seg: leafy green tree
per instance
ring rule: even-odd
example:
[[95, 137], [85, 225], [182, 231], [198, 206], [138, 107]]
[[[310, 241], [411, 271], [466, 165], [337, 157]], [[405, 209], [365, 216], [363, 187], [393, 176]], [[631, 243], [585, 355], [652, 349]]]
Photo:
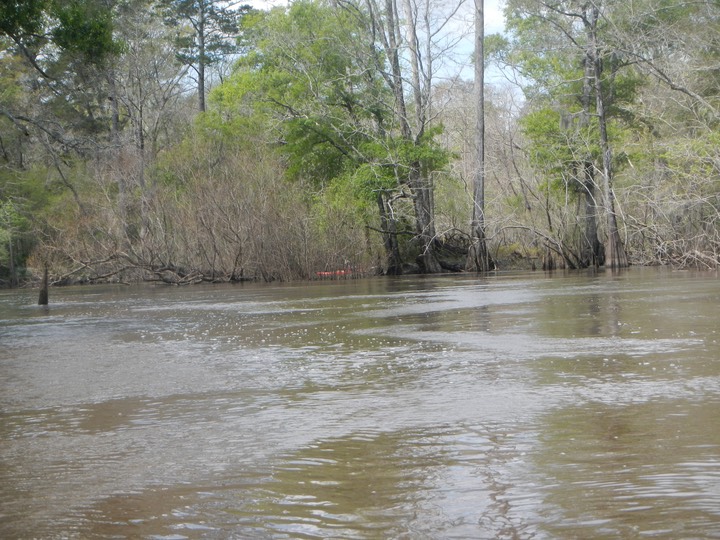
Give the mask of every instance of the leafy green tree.
[[215, 96], [223, 110], [255, 115], [274, 127], [279, 148], [287, 157], [290, 175], [299, 178], [313, 179], [321, 191], [334, 183], [349, 181], [365, 187], [351, 191], [360, 197], [377, 203], [387, 247], [390, 273], [400, 272], [397, 231], [393, 231], [393, 204], [407, 182], [402, 170], [420, 149], [397, 136], [392, 94], [381, 75], [373, 68], [375, 51], [362, 11], [335, 9], [312, 2], [295, 2], [287, 11], [280, 9], [246, 18], [243, 30], [251, 52], [241, 60], [234, 76], [217, 90]]
[[[49, 0], [19, 0], [0, 4], [0, 43], [5, 51], [4, 60], [13, 55], [20, 56], [41, 78], [28, 88], [29, 91], [46, 91], [45, 102], [56, 106], [54, 112], [63, 104], [70, 102], [75, 116], [84, 116], [83, 121], [92, 121], [99, 107], [82, 101], [84, 88], [95, 73], [91, 67], [104, 64], [107, 59], [121, 51], [121, 45], [114, 40], [112, 14], [106, 3], [99, 0], [86, 1], [74, 0], [63, 1]], [[34, 123], [40, 127], [43, 123], [36, 118], [13, 115], [13, 110], [0, 104], [0, 113], [16, 122]]]
[[[421, 41], [431, 16], [423, 17], [408, 3], [379, 6], [374, 2], [345, 3], [334, 6], [318, 2], [294, 2], [287, 11], [282, 8], [247, 19], [243, 31], [249, 53], [240, 63], [238, 72], [218, 96], [230, 97], [230, 87], [235, 89], [232, 101], [236, 107], [260, 111], [275, 123], [282, 149], [288, 157], [291, 174], [315, 176], [320, 187], [352, 178], [358, 168], [364, 171], [359, 177], [374, 183], [372, 189], [356, 192], [372, 194], [388, 254], [388, 272], [401, 272], [398, 237], [413, 238], [414, 256], [423, 272], [441, 271], [435, 252], [436, 237], [434, 216], [433, 183], [435, 174], [447, 161], [447, 156], [434, 141], [438, 133], [431, 107], [432, 61]], [[406, 231], [399, 227], [398, 217], [406, 207], [411, 212], [414, 230]], [[407, 28], [395, 15], [399, 8], [406, 12]], [[406, 66], [402, 60], [405, 53], [410, 60]]]
[[8, 37], [26, 60], [30, 62], [35, 69], [46, 78], [50, 77], [46, 70], [49, 59], [55, 58], [54, 54], [48, 54], [48, 46], [56, 46], [66, 54], [79, 55], [99, 62], [106, 55], [118, 51], [112, 35], [112, 20], [110, 10], [102, 2], [73, 0], [62, 1], [52, 0], [14, 0], [0, 4], [0, 34]]

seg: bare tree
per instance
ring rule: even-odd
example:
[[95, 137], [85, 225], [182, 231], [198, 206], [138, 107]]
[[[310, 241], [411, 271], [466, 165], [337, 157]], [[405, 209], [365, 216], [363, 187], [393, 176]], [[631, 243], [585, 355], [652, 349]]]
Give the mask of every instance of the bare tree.
[[484, 50], [484, 0], [475, 0], [475, 51], [474, 55], [475, 65], [474, 91], [476, 111], [475, 116], [475, 131], [474, 135], [475, 167], [473, 181], [473, 206], [471, 226], [471, 236], [472, 242], [469, 249], [466, 267], [477, 272], [485, 272], [491, 269], [491, 263], [486, 242], [485, 219], [485, 111], [484, 78], [485, 65]]

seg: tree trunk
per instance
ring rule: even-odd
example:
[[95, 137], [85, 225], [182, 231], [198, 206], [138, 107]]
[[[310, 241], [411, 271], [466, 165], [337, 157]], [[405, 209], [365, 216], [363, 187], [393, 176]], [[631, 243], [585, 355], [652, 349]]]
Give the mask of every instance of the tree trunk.
[[487, 248], [485, 230], [485, 159], [484, 144], [485, 134], [484, 111], [484, 0], [475, 0], [475, 77], [474, 86], [476, 106], [476, 120], [474, 144], [475, 156], [475, 166], [473, 182], [473, 208], [471, 226], [471, 243], [465, 267], [470, 271], [485, 272], [491, 269], [491, 262]]
[[425, 103], [421, 81], [420, 64], [419, 39], [416, 24], [416, 16], [413, 9], [411, 0], [403, 0], [407, 27], [407, 40], [410, 51], [410, 61], [412, 77], [412, 85], [414, 104], [415, 121], [418, 132], [416, 139], [421, 138], [425, 124]]
[[581, 256], [581, 263], [583, 267], [600, 266], [604, 264], [604, 249], [598, 237], [597, 214], [597, 191], [594, 176], [594, 169], [593, 164], [589, 162], [583, 163], [584, 175], [584, 183], [583, 181], [585, 206], [584, 211], [584, 220], [585, 228]]
[[136, 127], [136, 139], [135, 143], [136, 147], [136, 179], [140, 195], [140, 231], [139, 236], [142, 242], [147, 237], [150, 227], [150, 205], [148, 189], [147, 190], [145, 173], [146, 163], [145, 134], [144, 127], [144, 105], [140, 104], [137, 112]]
[[205, 91], [205, 70], [206, 64], [205, 23], [206, 7], [203, 1], [200, 6], [198, 29], [198, 47], [199, 51], [198, 64], [198, 100], [200, 112], [206, 112]]
[[413, 198], [416, 221], [416, 233], [415, 240], [420, 251], [416, 261], [420, 267], [422, 273], [442, 273], [442, 268], [436, 256], [435, 243], [436, 232], [434, 222], [431, 178], [427, 172], [422, 171], [420, 166], [413, 166], [410, 175], [410, 185], [413, 192]]
[[545, 250], [545, 254], [543, 260], [542, 269], [545, 271], [551, 271], [555, 270], [556, 266], [554, 256], [552, 250], [546, 246]]
[[[120, 114], [119, 97], [117, 87], [116, 68], [113, 66], [108, 75], [108, 81], [110, 93], [111, 107], [111, 131], [110, 138], [112, 146], [113, 160], [118, 167], [121, 161], [120, 157], [122, 152], [120, 137]], [[128, 209], [127, 180], [123, 171], [116, 172], [117, 177], [118, 195], [118, 210], [119, 218], [126, 240], [129, 236]]]
[[[580, 263], [581, 267], [599, 266], [604, 263], [604, 249], [598, 237], [597, 212], [597, 188], [595, 178], [595, 169], [590, 155], [586, 155], [582, 164], [583, 176], [582, 182], [585, 203], [583, 219], [585, 227], [580, 252]], [[588, 40], [584, 63], [582, 106], [583, 107], [580, 128], [586, 128], [590, 125], [591, 105], [591, 98], [595, 76], [593, 59], [594, 55], [591, 49], [594, 44], [592, 40]]]
[[18, 285], [18, 280], [17, 271], [15, 265], [15, 258], [13, 242], [12, 235], [8, 242], [9, 271], [10, 282], [10, 286], [14, 287]]
[[43, 278], [39, 295], [38, 305], [48, 305], [49, 301], [49, 291], [48, 293], [49, 286], [48, 271], [48, 267], [47, 262], [44, 267], [44, 271]]
[[[416, 236], [415, 241], [420, 252], [417, 261], [423, 273], [440, 273], [442, 269], [436, 256], [434, 244], [435, 237], [433, 201], [432, 196], [432, 184], [429, 174], [423, 170], [420, 163], [412, 163], [410, 167], [407, 183], [412, 193], [415, 213]], [[403, 76], [400, 60], [399, 49], [400, 34], [396, 0], [385, 0], [385, 7], [387, 22], [387, 53], [391, 68], [396, 111], [403, 139], [411, 144], [416, 144], [416, 139], [413, 135], [404, 95]], [[415, 47], [412, 60], [414, 65], [413, 72], [419, 74], [419, 61]], [[423, 121], [422, 111], [416, 111], [421, 133]], [[414, 96], [418, 98], [423, 90], [416, 85], [413, 89]]]
[[402, 263], [397, 236], [397, 225], [392, 213], [389, 203], [385, 198], [384, 193], [379, 192], [377, 196], [377, 202], [379, 210], [383, 242], [385, 249], [387, 265], [385, 273], [389, 275], [398, 275], [402, 274]]
[[627, 256], [618, 229], [612, 181], [613, 170], [612, 165], [612, 154], [607, 131], [607, 121], [602, 90], [602, 63], [597, 38], [597, 24], [599, 17], [599, 9], [594, 6], [590, 8], [591, 12], [588, 31], [590, 40], [592, 59], [594, 70], [594, 80], [596, 99], [596, 112], [599, 122], [603, 169], [603, 180], [602, 187], [606, 206], [607, 228], [608, 237], [605, 252], [605, 266], [611, 269], [624, 268], [628, 266]]

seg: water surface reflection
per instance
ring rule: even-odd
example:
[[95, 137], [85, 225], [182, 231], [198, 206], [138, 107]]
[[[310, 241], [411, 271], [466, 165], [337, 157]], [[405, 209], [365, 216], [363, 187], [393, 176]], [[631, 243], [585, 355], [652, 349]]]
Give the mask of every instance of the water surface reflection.
[[552, 537], [631, 538], [648, 537], [687, 538], [715, 538], [720, 536], [720, 432], [716, 429], [720, 411], [720, 402], [704, 402], [700, 400], [674, 399], [670, 396], [664, 399], [622, 406], [593, 402], [561, 409], [549, 415], [535, 459], [535, 468], [546, 476], [542, 497], [546, 517], [543, 529]]
[[56, 290], [48, 310], [37, 309], [31, 292], [0, 292], [0, 535], [4, 538], [549, 538], [720, 537], [720, 441], [717, 426], [720, 410], [720, 374], [717, 317], [720, 288], [717, 276], [636, 269], [616, 276], [601, 275], [403, 278], [276, 286], [202, 286], [190, 288], [76, 288]]

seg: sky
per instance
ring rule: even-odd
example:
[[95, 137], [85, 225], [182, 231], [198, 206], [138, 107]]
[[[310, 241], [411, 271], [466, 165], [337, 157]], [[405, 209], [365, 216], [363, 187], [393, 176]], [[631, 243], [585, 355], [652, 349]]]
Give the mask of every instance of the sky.
[[485, 0], [485, 30], [486, 34], [501, 33], [504, 31], [504, 22], [503, 9], [505, 4], [505, 0]]
[[[502, 11], [505, 0], [484, 0], [485, 14], [485, 30], [486, 34], [499, 33], [504, 30], [504, 20]], [[247, 0], [247, 3], [255, 7], [264, 9], [269, 7], [287, 4], [287, 0]]]

